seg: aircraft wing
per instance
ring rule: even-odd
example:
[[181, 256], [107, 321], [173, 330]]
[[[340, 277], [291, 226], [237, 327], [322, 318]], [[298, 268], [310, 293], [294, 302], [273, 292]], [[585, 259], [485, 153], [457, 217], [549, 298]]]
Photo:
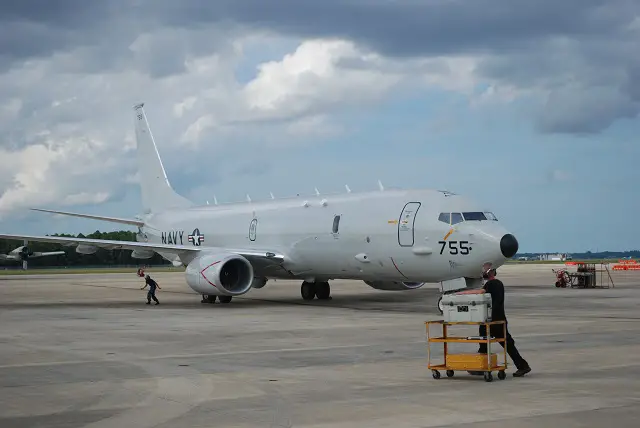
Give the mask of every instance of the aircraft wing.
[[56, 214], [68, 216], [98, 220], [116, 223], [131, 225], [140, 227], [144, 225], [144, 222], [136, 219], [127, 219], [112, 217], [94, 215], [52, 210], [35, 208], [31, 208], [31, 210], [36, 211]]
[[215, 252], [229, 252], [241, 255], [251, 259], [266, 260], [281, 262], [284, 260], [284, 255], [269, 251], [241, 249], [235, 249], [215, 247], [198, 247], [131, 241], [124, 241], [83, 238], [48, 236], [10, 235], [4, 234], [0, 234], [0, 239], [57, 243], [69, 246], [83, 244], [108, 249], [126, 249], [130, 250], [143, 249], [159, 252], [172, 252], [178, 254], [182, 253]]

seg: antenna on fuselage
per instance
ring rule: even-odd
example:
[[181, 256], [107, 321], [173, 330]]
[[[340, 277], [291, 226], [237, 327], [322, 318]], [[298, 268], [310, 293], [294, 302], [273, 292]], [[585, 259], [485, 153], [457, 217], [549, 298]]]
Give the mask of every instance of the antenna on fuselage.
[[320, 193], [318, 189], [317, 190], [317, 186], [314, 190], [315, 190], [315, 193], [318, 197], [320, 194]]
[[206, 205], [210, 205], [208, 199], [206, 202]]
[[248, 202], [251, 202], [251, 199], [248, 193], [246, 196]]
[[349, 193], [351, 193], [351, 190], [348, 185], [345, 185], [346, 191]]
[[218, 205], [218, 202], [216, 197], [214, 194], [214, 204], [217, 205]]
[[378, 180], [378, 184], [379, 188], [380, 191], [384, 191], [384, 187], [381, 181], [382, 180]]
[[274, 195], [271, 191], [270, 193], [271, 199], [275, 199]]

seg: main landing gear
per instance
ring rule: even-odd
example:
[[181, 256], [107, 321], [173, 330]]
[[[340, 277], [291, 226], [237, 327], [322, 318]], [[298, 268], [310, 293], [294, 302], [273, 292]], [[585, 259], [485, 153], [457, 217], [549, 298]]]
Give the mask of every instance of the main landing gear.
[[231, 302], [232, 298], [232, 296], [225, 296], [207, 295], [203, 295], [202, 298], [201, 303], [208, 303], [212, 304], [215, 303], [217, 297], [218, 299], [219, 297], [220, 303], [227, 304]]
[[315, 296], [320, 300], [331, 300], [331, 292], [329, 283], [325, 281], [319, 282], [310, 282], [304, 281], [301, 286], [301, 295], [304, 300], [313, 300]]

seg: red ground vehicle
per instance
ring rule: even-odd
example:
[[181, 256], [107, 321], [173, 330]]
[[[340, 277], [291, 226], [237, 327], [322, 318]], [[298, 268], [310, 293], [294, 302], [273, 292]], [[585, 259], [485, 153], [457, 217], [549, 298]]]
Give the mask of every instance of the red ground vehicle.
[[559, 288], [563, 288], [570, 287], [571, 285], [571, 278], [568, 273], [569, 272], [565, 269], [552, 269], [552, 270], [556, 275], [556, 279], [555, 286]]

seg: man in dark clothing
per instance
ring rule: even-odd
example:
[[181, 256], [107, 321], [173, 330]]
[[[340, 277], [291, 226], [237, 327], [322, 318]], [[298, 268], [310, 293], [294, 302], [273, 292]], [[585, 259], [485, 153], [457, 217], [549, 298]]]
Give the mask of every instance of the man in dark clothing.
[[[513, 374], [514, 377], [521, 377], [530, 372], [531, 369], [527, 361], [521, 356], [516, 347], [515, 342], [508, 330], [508, 323], [505, 312], [504, 305], [504, 286], [502, 282], [495, 278], [496, 270], [489, 267], [483, 274], [483, 278], [488, 280], [481, 290], [472, 290], [462, 293], [469, 294], [477, 294], [490, 293], [492, 305], [491, 321], [505, 321], [505, 325], [500, 324], [490, 325], [490, 336], [497, 338], [503, 338], [504, 329], [506, 326], [506, 340], [507, 352], [517, 369]], [[482, 342], [479, 346], [478, 353], [487, 354], [487, 344]], [[483, 337], [487, 335], [485, 325], [479, 326], [479, 335]], [[503, 348], [505, 347], [505, 342], [500, 342]]]
[[149, 286], [149, 290], [147, 294], [147, 304], [150, 304], [152, 298], [156, 303], [154, 304], [158, 305], [160, 303], [156, 297], [155, 294], [156, 288], [161, 289], [155, 280], [154, 280], [147, 274], [145, 278], [145, 285], [141, 288], [142, 290], [147, 287], [147, 284]]

